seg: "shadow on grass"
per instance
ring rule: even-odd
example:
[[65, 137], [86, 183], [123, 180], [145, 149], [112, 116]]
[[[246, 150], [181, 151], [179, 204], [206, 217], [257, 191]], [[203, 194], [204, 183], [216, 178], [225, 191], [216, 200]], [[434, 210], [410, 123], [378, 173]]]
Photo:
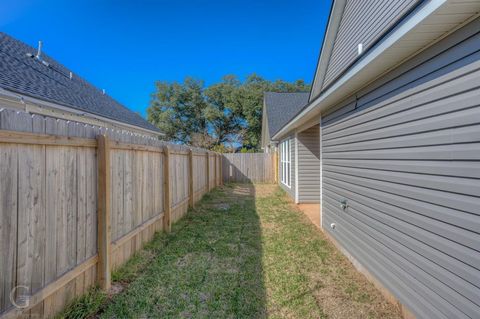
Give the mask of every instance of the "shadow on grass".
[[113, 274], [115, 295], [107, 296], [99, 290], [95, 290], [67, 310], [63, 317], [74, 318], [96, 317], [103, 318], [265, 318], [400, 318], [400, 313], [395, 305], [389, 303], [374, 286], [358, 273], [352, 265], [302, 213], [297, 210], [279, 187], [269, 184], [235, 184], [222, 187], [205, 196], [199, 204], [182, 220], [175, 224], [170, 234], [157, 234], [153, 241]]
[[[249, 185], [234, 188], [227, 185], [208, 194], [190, 211], [185, 218], [174, 225], [171, 234], [157, 234], [152, 242], [136, 255], [126, 265], [113, 273], [114, 286], [122, 291], [103, 304], [97, 315], [102, 318], [259, 318], [266, 317], [266, 301], [262, 267], [261, 227], [255, 207], [253, 186]], [[71, 315], [66, 312], [64, 317], [82, 317], [81, 311], [70, 311]], [[81, 309], [91, 309], [82, 304]], [[97, 300], [91, 297], [86, 300]]]

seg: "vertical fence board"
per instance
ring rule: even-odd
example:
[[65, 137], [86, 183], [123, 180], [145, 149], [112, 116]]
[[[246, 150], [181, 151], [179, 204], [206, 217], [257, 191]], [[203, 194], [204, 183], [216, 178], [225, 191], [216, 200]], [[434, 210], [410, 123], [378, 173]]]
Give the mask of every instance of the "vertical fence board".
[[125, 151], [121, 150], [112, 150], [111, 153], [111, 214], [112, 239], [115, 240], [119, 238], [126, 233], [125, 217], [124, 204], [124, 188], [125, 184], [124, 180], [125, 166]]
[[86, 199], [87, 197], [86, 212], [86, 258], [89, 258], [93, 256], [97, 253], [97, 186], [98, 188], [97, 179], [97, 151], [94, 149], [85, 149], [86, 157]]
[[144, 152], [141, 152], [140, 154], [142, 166], [141, 165], [142, 173], [142, 200], [141, 198], [142, 204], [142, 218], [141, 223], [145, 222], [148, 218], [149, 210], [149, 200], [148, 202], [149, 194], [149, 189], [148, 185], [149, 181], [148, 162], [148, 154]]
[[16, 242], [11, 238], [16, 238], [18, 229], [17, 220], [17, 162], [17, 146], [9, 144], [0, 144], [0, 180], [2, 181], [0, 184], [0, 255], [0, 282], [2, 285], [0, 292], [0, 311], [6, 310], [11, 304], [9, 298], [10, 291], [15, 286], [16, 268]]
[[[16, 144], [6, 140], [0, 143], [0, 281], [0, 314], [15, 317], [20, 314], [46, 317], [53, 316], [74, 298], [85, 293], [90, 286], [99, 283], [102, 288], [109, 288], [112, 265], [119, 265], [124, 262], [160, 229], [170, 230], [171, 224], [185, 214], [189, 206], [196, 202], [208, 191], [221, 183], [221, 158], [218, 154], [171, 145], [171, 153], [166, 152], [165, 144], [152, 139], [114, 130], [8, 110], [0, 110], [0, 129], [69, 137], [68, 146], [61, 140], [55, 140], [59, 145], [44, 144], [33, 138], [31, 144]], [[31, 309], [20, 311], [12, 309], [9, 299], [9, 293], [14, 286], [19, 284], [27, 286], [35, 301]], [[97, 139], [97, 148], [89, 141], [85, 141], [86, 145], [72, 145], [76, 138]], [[115, 141], [158, 147], [144, 149], [131, 145], [115, 146]], [[109, 138], [113, 148], [109, 148]]]
[[76, 265], [86, 259], [87, 253], [86, 254], [87, 228], [87, 175], [86, 158], [87, 154], [85, 149], [79, 148], [77, 152], [77, 222], [76, 255]]
[[192, 207], [193, 207], [195, 202], [194, 195], [194, 175], [193, 160], [194, 162], [193, 154], [193, 150], [190, 149], [188, 154], [189, 178], [189, 206]]
[[45, 272], [44, 276], [46, 282], [50, 282], [56, 278], [56, 255], [57, 251], [56, 247], [57, 235], [57, 197], [58, 186], [57, 169], [59, 165], [59, 150], [52, 147], [46, 147], [46, 205], [46, 210], [48, 213], [46, 216], [46, 235], [45, 258]]
[[165, 193], [165, 189], [164, 184], [163, 182], [165, 178], [164, 171], [164, 155], [163, 153], [161, 154], [157, 154], [158, 162], [159, 163], [158, 170], [157, 181], [158, 187], [158, 191], [156, 195], [158, 197], [159, 201], [159, 212], [163, 213], [165, 210], [165, 205], [164, 198], [163, 194]]
[[45, 181], [44, 170], [45, 164], [44, 159], [44, 150], [42, 146], [23, 146], [18, 146], [18, 192], [23, 195], [18, 197], [18, 209], [17, 262], [17, 285], [27, 286], [32, 293], [42, 287], [44, 282], [43, 268], [44, 266], [43, 257], [45, 230], [45, 221], [44, 190]]
[[134, 213], [133, 190], [133, 179], [132, 174], [133, 168], [132, 161], [133, 155], [133, 151], [129, 150], [124, 151], [124, 160], [123, 177], [123, 181], [124, 185], [122, 195], [123, 199], [124, 221], [124, 228], [122, 234], [125, 234], [134, 229], [136, 225], [134, 223]]
[[142, 154], [138, 152], [134, 152], [133, 157], [134, 155], [134, 160], [133, 167], [134, 165], [133, 174], [133, 178], [134, 182], [132, 186], [133, 186], [134, 206], [135, 211], [134, 218], [134, 223], [136, 227], [141, 224], [143, 219], [142, 215], [143, 209], [142, 205], [143, 195], [142, 193], [143, 189], [142, 187], [143, 183], [143, 168]]
[[164, 173], [165, 187], [164, 185], [165, 191], [164, 195], [165, 197], [164, 201], [165, 203], [165, 211], [163, 224], [165, 232], [170, 232], [171, 228], [171, 199], [170, 188], [171, 190], [170, 183], [170, 152], [168, 147], [164, 147]]
[[221, 168], [223, 178], [223, 182], [237, 182], [244, 183], [252, 182], [271, 183], [275, 182], [275, 174], [274, 155], [266, 153], [233, 153], [231, 154], [223, 154]]
[[148, 177], [147, 182], [147, 198], [145, 199], [145, 203], [147, 206], [147, 216], [146, 221], [154, 216], [154, 203], [153, 199], [154, 195], [153, 180], [153, 174], [151, 174], [152, 169], [153, 165], [153, 153], [149, 152], [146, 153], [147, 157], [147, 164], [145, 169], [145, 173]]
[[56, 184], [56, 195], [52, 195], [55, 202], [55, 214], [57, 219], [56, 230], [57, 235], [56, 240], [56, 270], [54, 278], [66, 272], [68, 269], [67, 240], [67, 213], [66, 184], [66, 171], [67, 167], [66, 162], [66, 147], [58, 147], [56, 156], [57, 158], [57, 162], [54, 169]]
[[66, 219], [66, 227], [67, 225], [66, 234], [67, 266], [67, 271], [73, 268], [76, 264], [76, 249], [77, 227], [77, 175], [76, 148], [72, 147], [67, 147], [65, 154], [65, 163], [66, 167], [65, 176], [66, 212], [67, 210]]

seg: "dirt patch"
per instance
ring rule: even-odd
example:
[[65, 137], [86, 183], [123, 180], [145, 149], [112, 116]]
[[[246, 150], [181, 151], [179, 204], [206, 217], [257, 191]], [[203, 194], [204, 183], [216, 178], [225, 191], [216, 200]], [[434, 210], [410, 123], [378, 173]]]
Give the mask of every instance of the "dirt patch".
[[125, 285], [119, 282], [114, 282], [114, 284], [113, 282], [109, 291], [108, 290], [109, 296], [113, 296], [118, 294], [122, 292], [125, 288]]

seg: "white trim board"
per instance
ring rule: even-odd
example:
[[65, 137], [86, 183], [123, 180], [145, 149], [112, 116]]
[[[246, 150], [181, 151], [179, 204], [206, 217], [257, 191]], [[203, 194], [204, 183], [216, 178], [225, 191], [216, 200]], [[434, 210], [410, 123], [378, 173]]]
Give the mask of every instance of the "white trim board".
[[299, 202], [299, 188], [298, 169], [298, 131], [296, 131], [294, 135], [294, 147], [295, 147], [294, 151], [295, 165], [294, 169], [295, 187], [295, 203], [298, 204]]
[[341, 21], [346, 4], [346, 0], [334, 0], [332, 6], [331, 12], [321, 50], [314, 76], [314, 81], [313, 81], [310, 93], [309, 102], [311, 102], [311, 97], [316, 96], [318, 92], [323, 84], [324, 79], [337, 34]]
[[320, 210], [319, 214], [320, 222], [320, 228], [323, 229], [323, 160], [322, 139], [322, 122], [321, 117], [320, 115], [319, 126], [319, 131], [320, 161], [319, 165], [320, 173], [320, 181], [319, 179], [320, 187]]

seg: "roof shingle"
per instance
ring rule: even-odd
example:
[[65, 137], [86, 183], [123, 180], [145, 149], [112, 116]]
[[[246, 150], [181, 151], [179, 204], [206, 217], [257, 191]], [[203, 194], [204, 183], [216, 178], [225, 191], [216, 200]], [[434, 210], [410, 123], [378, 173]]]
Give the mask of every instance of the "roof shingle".
[[70, 80], [70, 70], [46, 55], [42, 53], [42, 59], [49, 63], [48, 67], [36, 59], [28, 56], [28, 53], [36, 54], [36, 50], [26, 44], [11, 37], [4, 33], [0, 32], [0, 87], [4, 89], [73, 108], [82, 111], [153, 131], [160, 131], [156, 127], [148, 122], [138, 114], [130, 110], [115, 100], [75, 74]]
[[285, 93], [265, 92], [264, 95], [266, 108], [267, 110], [268, 124], [270, 137], [272, 137], [296, 115], [308, 102], [309, 94], [308, 92], [291, 93]]

